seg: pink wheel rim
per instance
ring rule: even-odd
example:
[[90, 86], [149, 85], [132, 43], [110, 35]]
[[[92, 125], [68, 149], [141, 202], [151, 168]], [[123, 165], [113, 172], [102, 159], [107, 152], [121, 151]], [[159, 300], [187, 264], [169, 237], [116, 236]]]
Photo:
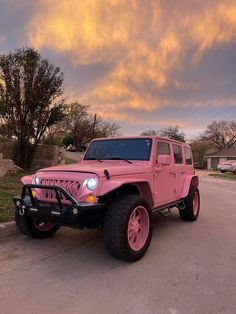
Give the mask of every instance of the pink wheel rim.
[[138, 250], [142, 249], [146, 242], [148, 237], [150, 225], [149, 216], [147, 210], [142, 206], [137, 206], [133, 211], [130, 216], [128, 224], [127, 234], [128, 238], [128, 242], [131, 249], [135, 251], [140, 251]]
[[40, 231], [48, 231], [55, 225], [49, 222], [46, 222], [37, 220], [33, 222], [35, 227]]
[[193, 212], [195, 216], [198, 214], [199, 206], [199, 199], [197, 191], [194, 192], [193, 201]]

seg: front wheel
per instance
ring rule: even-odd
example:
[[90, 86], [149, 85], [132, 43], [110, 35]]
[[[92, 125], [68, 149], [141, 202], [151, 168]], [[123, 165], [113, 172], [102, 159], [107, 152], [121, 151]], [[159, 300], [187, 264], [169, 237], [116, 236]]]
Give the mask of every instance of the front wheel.
[[221, 173], [226, 173], [226, 170], [221, 170], [220, 169]]
[[52, 223], [36, 219], [32, 219], [31, 217], [25, 215], [21, 216], [18, 211], [19, 210], [16, 210], [15, 215], [15, 219], [16, 225], [21, 232], [26, 235], [30, 237], [37, 238], [47, 238], [53, 235], [59, 228], [59, 226]]
[[105, 244], [107, 249], [110, 254], [119, 259], [133, 262], [141, 259], [146, 252], [150, 244], [152, 236], [152, 215], [150, 206], [146, 201], [137, 195], [124, 195], [114, 201], [108, 208], [104, 223], [104, 228]]
[[194, 221], [197, 220], [199, 214], [200, 208], [200, 196], [198, 188], [194, 187], [195, 186], [190, 186], [190, 189], [188, 194], [184, 201], [185, 205], [185, 209], [179, 209], [179, 213], [182, 220], [190, 221]]

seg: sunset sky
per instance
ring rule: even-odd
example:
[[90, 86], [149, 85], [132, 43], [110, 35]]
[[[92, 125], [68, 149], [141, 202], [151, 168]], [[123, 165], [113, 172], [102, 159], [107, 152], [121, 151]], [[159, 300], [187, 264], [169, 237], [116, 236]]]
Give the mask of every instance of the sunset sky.
[[92, 110], [106, 119], [117, 122], [121, 125], [124, 134], [135, 135], [147, 129], [157, 129], [165, 126], [178, 124], [188, 137], [192, 137], [205, 129], [206, 125], [214, 119], [236, 119], [236, 0], [230, 0], [91, 0], [20, 0], [0, 0], [0, 54], [25, 46], [32, 46], [36, 48], [53, 63], [61, 68], [65, 76], [65, 95], [68, 100], [75, 100], [91, 106]]

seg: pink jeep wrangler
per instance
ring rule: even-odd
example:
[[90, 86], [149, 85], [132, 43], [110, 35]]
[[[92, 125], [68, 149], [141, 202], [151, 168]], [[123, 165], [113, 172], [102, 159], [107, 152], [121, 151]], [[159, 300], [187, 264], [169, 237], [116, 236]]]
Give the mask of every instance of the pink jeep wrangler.
[[29, 236], [37, 238], [45, 238], [54, 234], [61, 225], [77, 228], [96, 228], [102, 225], [104, 232], [106, 248], [112, 255], [120, 259], [131, 261], [136, 261], [144, 255], [149, 247], [152, 236], [152, 212], [158, 212], [165, 215], [172, 207], [177, 207], [181, 218], [188, 221], [194, 221], [198, 218], [200, 203], [198, 184], [198, 178], [194, 173], [191, 149], [189, 145], [164, 138], [154, 137], [122, 137], [118, 138], [98, 139], [91, 142], [80, 164], [52, 167], [40, 170], [35, 175], [22, 177], [23, 187], [21, 197], [14, 197], [16, 208], [15, 221], [20, 231]]

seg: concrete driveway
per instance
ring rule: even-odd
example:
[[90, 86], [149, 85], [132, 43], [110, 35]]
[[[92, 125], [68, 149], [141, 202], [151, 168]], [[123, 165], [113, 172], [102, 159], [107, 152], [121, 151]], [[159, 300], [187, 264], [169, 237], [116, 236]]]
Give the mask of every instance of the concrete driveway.
[[1, 314], [54, 313], [76, 314], [91, 313], [135, 313], [139, 314], [158, 313], [183, 314], [236, 313], [236, 183], [220, 179], [216, 179], [201, 175], [200, 187], [202, 200], [201, 212], [198, 221], [194, 223], [183, 222], [179, 219], [177, 211], [173, 211], [171, 215], [166, 218], [159, 216], [155, 216], [154, 236], [148, 253], [141, 261], [131, 264], [119, 261], [109, 256], [103, 248], [102, 231], [81, 231], [62, 228], [53, 238], [45, 240], [36, 240], [30, 239], [20, 234], [12, 227], [0, 228], [0, 310]]

